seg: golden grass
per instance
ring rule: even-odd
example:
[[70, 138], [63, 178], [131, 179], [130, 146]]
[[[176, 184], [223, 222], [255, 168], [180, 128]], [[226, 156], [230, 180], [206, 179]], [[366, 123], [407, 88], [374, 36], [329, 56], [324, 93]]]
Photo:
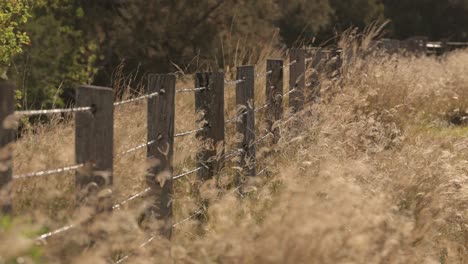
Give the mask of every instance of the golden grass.
[[[13, 225], [0, 231], [0, 241], [12, 241], [19, 246], [2, 243], [0, 253], [5, 259], [21, 256], [29, 263], [41, 262], [31, 252], [31, 242], [22, 235], [26, 230], [36, 230], [42, 226], [56, 228], [69, 221], [79, 219], [84, 225], [33, 249], [41, 253], [45, 263], [104, 263], [135, 251], [128, 263], [166, 263], [172, 260], [176, 263], [468, 263], [468, 133], [466, 127], [455, 127], [447, 121], [452, 114], [468, 111], [468, 51], [458, 51], [443, 58], [388, 56], [375, 56], [347, 65], [340, 80], [322, 80], [322, 104], [308, 104], [303, 112], [279, 124], [282, 138], [276, 146], [259, 148], [259, 169], [268, 166], [267, 172], [248, 182], [243, 199], [230, 190], [221, 192], [211, 187], [212, 182], [202, 185], [203, 197], [210, 205], [202, 216], [176, 227], [172, 243], [159, 238], [143, 248], [137, 249], [156, 228], [149, 222], [144, 231], [136, 219], [151, 199], [139, 199], [124, 210], [99, 216], [95, 221], [85, 221], [92, 212], [89, 208], [74, 210], [72, 174], [14, 182], [15, 213], [27, 216], [17, 219]], [[19, 173], [73, 164], [73, 125], [69, 123], [52, 123], [24, 136], [15, 146], [15, 171]], [[115, 154], [146, 141], [145, 103], [115, 109]], [[144, 178], [147, 165], [144, 150], [115, 160], [115, 176], [114, 197], [118, 201], [145, 188]], [[176, 221], [191, 215], [200, 205], [195, 190], [196, 178], [191, 176], [176, 182], [174, 204]], [[193, 130], [195, 117], [193, 95], [184, 93], [177, 98], [176, 131]], [[192, 136], [176, 140], [175, 158], [176, 172], [192, 169], [197, 142]], [[233, 88], [226, 87], [226, 116], [235, 116]], [[256, 84], [257, 106], [264, 100], [264, 82]], [[232, 178], [234, 171], [233, 164], [228, 164], [222, 177]], [[269, 56], [279, 57], [282, 52], [269, 50], [261, 60]], [[233, 144], [234, 132], [228, 127], [228, 145]], [[181, 88], [191, 84], [189, 77], [187, 82], [176, 84]], [[264, 71], [264, 63], [257, 67]]]

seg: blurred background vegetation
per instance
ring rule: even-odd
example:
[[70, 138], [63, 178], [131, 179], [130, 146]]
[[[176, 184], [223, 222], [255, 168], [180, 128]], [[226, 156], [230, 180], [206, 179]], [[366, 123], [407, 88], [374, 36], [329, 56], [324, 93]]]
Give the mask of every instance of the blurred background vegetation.
[[234, 67], [238, 63], [249, 63], [266, 46], [284, 48], [302, 44], [308, 45], [333, 44], [334, 37], [350, 27], [362, 28], [374, 21], [390, 20], [386, 37], [405, 38], [415, 36], [426, 36], [436, 41], [445, 38], [460, 41], [468, 40], [468, 0], [417, 0], [403, 1], [381, 0], [203, 0], [50, 0], [0, 0], [0, 23], [5, 26], [0, 29], [0, 75], [17, 83], [18, 90], [17, 95], [22, 108], [44, 108], [69, 104], [73, 94], [73, 87], [78, 84], [91, 84], [113, 86], [116, 69], [124, 69], [124, 74], [131, 74], [136, 81], [148, 72], [168, 72], [181, 71], [191, 73], [197, 70]]

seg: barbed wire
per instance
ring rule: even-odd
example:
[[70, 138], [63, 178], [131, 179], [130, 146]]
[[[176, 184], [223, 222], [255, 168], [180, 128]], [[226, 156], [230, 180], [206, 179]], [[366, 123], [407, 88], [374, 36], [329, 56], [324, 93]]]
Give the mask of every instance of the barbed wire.
[[[241, 185], [237, 187], [231, 191], [232, 194], [236, 193], [242, 198], [244, 198], [245, 197], [240, 190], [243, 186], [242, 183]], [[265, 172], [268, 168], [269, 167], [265, 167], [264, 169], [254, 175], [257, 176], [255, 177], [259, 176]]]
[[199, 171], [205, 167], [201, 166], [197, 168], [187, 172], [179, 174], [180, 175], [173, 176], [173, 178], [171, 179], [175, 180], [179, 179], [194, 173]]
[[298, 61], [294, 60], [289, 63], [283, 66], [283, 70], [284, 69], [292, 65], [298, 63], [296, 62]]
[[193, 214], [186, 218], [172, 225], [173, 229], [174, 228], [186, 222], [203, 213], [204, 212], [204, 208], [201, 208]]
[[[114, 263], [114, 264], [118, 264], [122, 263], [127, 259], [136, 253], [134, 252], [146, 246], [152, 242], [157, 236], [158, 235], [152, 235], [150, 238], [138, 246], [138, 248], [134, 251], [126, 255], [115, 262]], [[172, 225], [173, 228], [175, 228], [181, 224], [185, 223], [186, 222], [203, 213], [204, 209], [202, 208], [201, 208], [193, 214], [186, 218]]]
[[120, 207], [133, 200], [142, 196], [147, 193], [151, 190], [151, 187], [149, 187], [144, 190], [136, 194], [130, 196], [130, 197], [123, 201], [119, 203], [112, 206], [112, 208], [113, 210], [120, 209]]
[[46, 233], [35, 238], [35, 240], [44, 240], [50, 237], [67, 231], [75, 227], [74, 223], [69, 225], [65, 226], [50, 232]]
[[271, 136], [273, 136], [273, 134], [271, 133], [267, 133], [267, 134], [263, 136], [249, 145], [248, 148], [250, 148], [262, 142], [267, 138]]
[[284, 93], [283, 95], [279, 95], [282, 97], [285, 97], [294, 92], [297, 91], [297, 88], [295, 88], [291, 90], [286, 93]]
[[180, 89], [176, 90], [176, 93], [184, 93], [193, 92], [200, 91], [208, 89], [208, 87], [201, 87], [197, 88], [190, 88]]
[[159, 96], [159, 92], [155, 92], [150, 94], [149, 94], [138, 97], [131, 99], [126, 100], [114, 103], [114, 106], [119, 106], [130, 103], [136, 102], [144, 99], [148, 99], [157, 96]]
[[265, 77], [273, 73], [273, 71], [271, 70], [269, 71], [268, 71], [264, 73], [260, 73], [255, 76], [259, 78]]
[[15, 110], [14, 115], [23, 116], [45, 115], [52, 114], [73, 113], [79, 112], [92, 111], [93, 107], [89, 106], [90, 107], [78, 107], [72, 108], [58, 109], [38, 110], [28, 110], [16, 111]]
[[270, 103], [266, 103], [268, 104], [265, 104], [262, 106], [258, 108], [254, 109], [254, 113], [260, 112], [262, 110], [266, 108], [270, 105], [272, 104]]
[[227, 154], [224, 156], [224, 160], [229, 160], [234, 157], [235, 157], [244, 151], [243, 149], [237, 149], [229, 151], [232, 153]]
[[[232, 123], [243, 117], [243, 116], [247, 114], [247, 112], [243, 112], [245, 113], [242, 113], [232, 118], [228, 119], [225, 123], [226, 124]], [[256, 113], [266, 108], [270, 105], [272, 104], [270, 103], [268, 103], [258, 108], [256, 108], [254, 109], [254, 113]]]
[[244, 79], [241, 79], [237, 80], [232, 80], [234, 81], [225, 80], [225, 84], [227, 85], [234, 86], [232, 85], [236, 85], [238, 84], [247, 81]]
[[229, 124], [234, 122], [236, 121], [245, 115], [246, 114], [245, 112], [241, 114], [236, 116], [236, 117], [231, 118], [226, 121], [225, 120], [225, 124]]
[[13, 179], [23, 179], [35, 177], [45, 176], [55, 174], [72, 171], [76, 170], [85, 166], [85, 164], [80, 164], [76, 165], [70, 166], [49, 170], [40, 171], [23, 174], [13, 176]]
[[[144, 247], [153, 241], [156, 237], [156, 235], [153, 235], [146, 241], [140, 245], [138, 247], [136, 250], [140, 249]], [[124, 262], [127, 259], [135, 253], [133, 252], [131, 253], [126, 255], [115, 262], [115, 264], [119, 264]]]
[[136, 151], [144, 148], [148, 146], [152, 145], [156, 143], [156, 140], [152, 140], [152, 141], [147, 142], [132, 148], [121, 153], [120, 156], [123, 156]]
[[203, 127], [201, 128], [200, 128], [193, 130], [185, 132], [182, 132], [174, 135], [175, 138], [180, 137], [181, 137], [185, 136], [190, 135], [197, 132], [202, 131], [206, 128]]

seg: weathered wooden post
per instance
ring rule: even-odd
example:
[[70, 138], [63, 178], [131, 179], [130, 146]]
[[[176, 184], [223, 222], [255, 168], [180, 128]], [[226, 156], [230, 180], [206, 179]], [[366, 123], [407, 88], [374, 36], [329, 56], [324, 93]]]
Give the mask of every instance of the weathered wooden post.
[[327, 55], [325, 51], [321, 48], [317, 48], [313, 56], [311, 65], [312, 71], [310, 78], [310, 85], [307, 102], [308, 101], [316, 102], [320, 96], [320, 77], [326, 67], [327, 59]]
[[266, 123], [268, 131], [274, 135], [274, 140], [275, 145], [278, 141], [280, 136], [279, 127], [274, 127], [277, 121], [281, 120], [283, 113], [283, 96], [283, 78], [284, 74], [283, 67], [283, 60], [267, 60], [267, 72], [272, 72], [267, 76], [266, 83], [266, 104], [268, 105], [266, 111]]
[[[80, 112], [76, 112], [75, 137], [75, 152], [77, 164], [88, 164], [87, 169], [77, 170], [75, 178], [77, 187], [80, 191], [78, 198], [78, 202], [86, 198], [90, 192], [95, 192], [106, 186], [112, 185], [113, 181], [113, 90], [109, 88], [93, 86], [79, 86], [76, 92], [76, 103], [78, 107], [92, 107], [92, 111]], [[112, 208], [111, 199], [107, 197], [101, 197], [104, 201], [98, 205], [100, 209], [105, 210]]]
[[304, 106], [304, 102], [305, 98], [304, 94], [305, 80], [305, 53], [304, 49], [292, 49], [290, 53], [290, 72], [289, 87], [290, 91], [295, 90], [290, 94], [289, 101], [289, 107], [292, 108], [292, 113], [297, 112], [302, 110]]
[[151, 197], [154, 197], [154, 206], [151, 211], [157, 219], [165, 221], [161, 231], [162, 235], [170, 238], [172, 231], [172, 211], [173, 189], [173, 179], [172, 181], [173, 169], [175, 106], [175, 91], [176, 75], [158, 75], [149, 75], [148, 94], [158, 93], [158, 95], [148, 99], [147, 114], [147, 141], [155, 143], [148, 145], [147, 156], [155, 161], [155, 165], [149, 169], [149, 173], [147, 176], [147, 183], [152, 189]]
[[199, 114], [197, 123], [205, 128], [201, 131], [197, 132], [197, 137], [203, 144], [197, 154], [198, 166], [204, 168], [198, 171], [198, 178], [202, 181], [210, 180], [223, 168], [224, 164], [223, 158], [224, 154], [225, 137], [224, 116], [224, 72], [219, 72], [215, 73], [196, 73], [195, 87], [208, 87], [208, 89], [200, 90], [195, 92], [195, 105], [197, 113]]
[[238, 178], [237, 181], [238, 185], [243, 182], [242, 177], [247, 176], [251, 177], [256, 175], [256, 147], [252, 145], [255, 141], [255, 121], [254, 88], [255, 77], [254, 74], [254, 66], [241, 66], [237, 68], [237, 80], [244, 80], [236, 84], [236, 104], [238, 108], [237, 113], [241, 116], [237, 123], [237, 133], [243, 136], [238, 145], [238, 149], [242, 150], [240, 154], [240, 159], [238, 159], [238, 165], [242, 170], [237, 173]]
[[2, 195], [0, 205], [1, 213], [7, 214], [11, 212], [11, 204], [10, 197], [8, 197], [8, 185], [12, 179], [12, 152], [11, 145], [14, 141], [14, 130], [12, 126], [12, 115], [14, 112], [15, 105], [14, 92], [14, 86], [9, 82], [0, 78], [0, 195]]

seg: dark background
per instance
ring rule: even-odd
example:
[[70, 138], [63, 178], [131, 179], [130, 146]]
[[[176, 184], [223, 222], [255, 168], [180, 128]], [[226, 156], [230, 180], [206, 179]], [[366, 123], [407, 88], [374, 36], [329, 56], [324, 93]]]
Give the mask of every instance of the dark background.
[[302, 41], [309, 45], [318, 45], [335, 37], [350, 27], [364, 28], [372, 22], [390, 20], [390, 24], [385, 29], [386, 37], [402, 39], [414, 36], [427, 36], [431, 40], [449, 39], [455, 41], [468, 41], [468, 0], [254, 0], [41, 0], [31, 2], [31, 16], [25, 28], [31, 40], [31, 44], [22, 55], [15, 58], [9, 73], [9, 78], [15, 80], [22, 94], [21, 104], [25, 108], [42, 108], [67, 104], [75, 85], [86, 83], [115, 87], [135, 86], [149, 72], [178, 72], [191, 73], [197, 70], [222, 69], [232, 68], [239, 64], [255, 63], [261, 55], [271, 49], [291, 47]]

